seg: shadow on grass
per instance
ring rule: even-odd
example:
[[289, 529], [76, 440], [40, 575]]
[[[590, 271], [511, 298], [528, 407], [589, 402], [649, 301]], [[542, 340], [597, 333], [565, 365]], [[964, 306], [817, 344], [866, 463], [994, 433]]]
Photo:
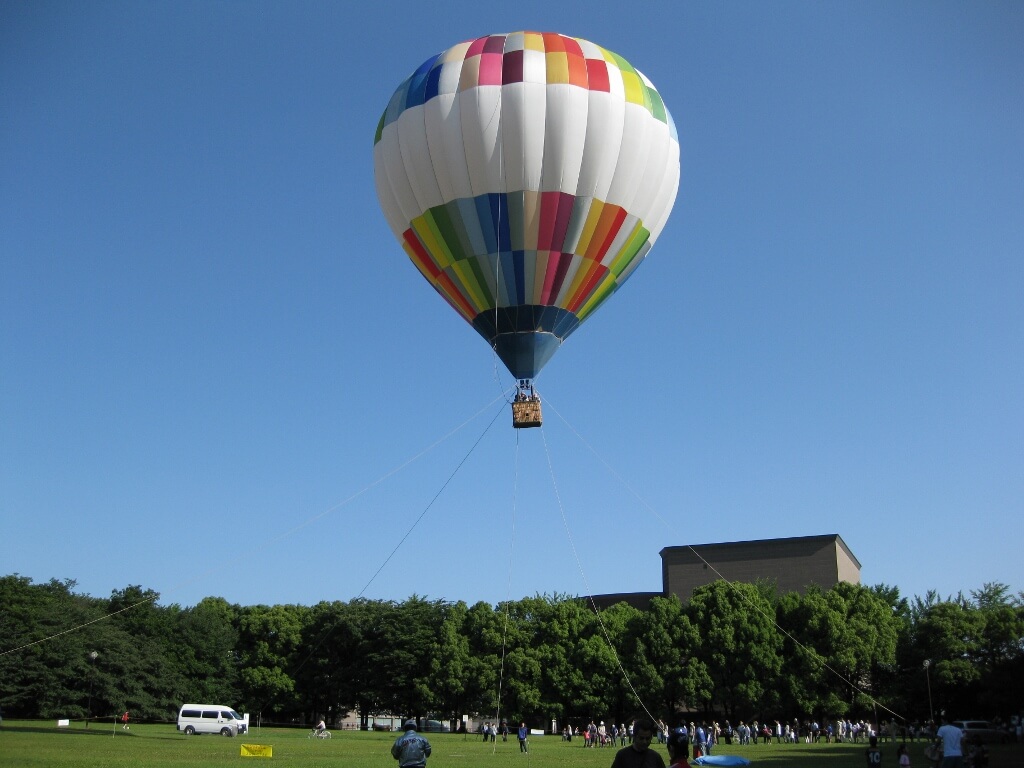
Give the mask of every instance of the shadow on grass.
[[49, 723], [6, 725], [0, 726], [0, 733], [47, 734], [60, 735], [64, 736], [118, 738], [126, 737], [135, 739], [140, 738], [151, 740], [180, 740], [188, 738], [172, 729], [165, 732], [161, 730], [157, 731], [143, 726], [138, 733], [132, 730], [125, 731], [118, 725], [92, 722], [88, 729], [80, 723], [75, 723], [68, 727], [59, 727]]
[[[40, 725], [27, 725], [3, 726], [0, 731], [6, 732], [29, 733], [37, 734], [42, 733], [52, 733], [81, 736], [103, 736], [110, 738], [115, 731], [115, 727], [94, 724], [87, 728], [78, 725], [71, 727], [60, 727], [53, 725]], [[123, 731], [116, 735], [126, 736], [135, 736], [129, 731]]]

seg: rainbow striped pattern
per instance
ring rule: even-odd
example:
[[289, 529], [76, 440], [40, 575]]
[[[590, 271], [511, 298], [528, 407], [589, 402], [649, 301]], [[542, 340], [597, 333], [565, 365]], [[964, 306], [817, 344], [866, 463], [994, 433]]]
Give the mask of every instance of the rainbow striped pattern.
[[674, 124], [655, 87], [623, 58], [590, 42], [553, 33], [519, 32], [465, 41], [427, 60], [397, 88], [378, 124], [374, 145], [376, 187], [386, 218], [406, 252], [423, 276], [491, 345], [517, 378], [533, 378], [570, 333], [621, 285], [649, 251], [666, 220], [679, 186], [679, 148]]
[[590, 90], [612, 93], [613, 85], [621, 84], [621, 95], [628, 102], [641, 105], [660, 121], [668, 123], [668, 113], [658, 92], [621, 56], [588, 42], [554, 33], [520, 32], [507, 35], [493, 35], [461, 43], [425, 61], [414, 74], [400, 85], [379, 122], [375, 142], [379, 141], [384, 127], [394, 121], [404, 110], [418, 106], [443, 93], [453, 93], [480, 86], [531, 82], [549, 84], [567, 84]]
[[647, 253], [650, 234], [639, 220], [620, 207], [591, 198], [575, 197], [566, 193], [521, 191], [459, 199], [427, 210], [403, 234], [403, 247], [422, 274], [433, 284], [444, 284], [446, 294], [468, 321], [498, 305], [557, 305], [576, 315], [582, 321], [617, 285], [637, 258]]

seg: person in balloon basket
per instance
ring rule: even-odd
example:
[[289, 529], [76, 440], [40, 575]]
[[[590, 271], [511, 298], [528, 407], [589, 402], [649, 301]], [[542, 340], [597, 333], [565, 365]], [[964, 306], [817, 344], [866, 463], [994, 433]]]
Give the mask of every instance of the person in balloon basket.
[[417, 733], [417, 728], [415, 720], [409, 720], [404, 724], [405, 732], [394, 743], [391, 748], [391, 754], [398, 762], [399, 768], [426, 768], [426, 762], [431, 753], [431, 746], [428, 741]]
[[613, 761], [611, 768], [666, 768], [661, 754], [650, 749], [650, 745], [656, 732], [657, 727], [654, 722], [648, 719], [636, 721], [633, 732], [633, 741], [631, 745], [618, 750]]

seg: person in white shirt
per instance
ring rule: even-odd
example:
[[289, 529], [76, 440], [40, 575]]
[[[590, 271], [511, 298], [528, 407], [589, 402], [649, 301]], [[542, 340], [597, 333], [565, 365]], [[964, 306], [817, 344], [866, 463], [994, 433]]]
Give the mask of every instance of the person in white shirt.
[[962, 742], [963, 735], [961, 730], [949, 722], [948, 718], [944, 714], [943, 725], [936, 731], [936, 742], [941, 742], [943, 755], [941, 768], [962, 768], [963, 763]]

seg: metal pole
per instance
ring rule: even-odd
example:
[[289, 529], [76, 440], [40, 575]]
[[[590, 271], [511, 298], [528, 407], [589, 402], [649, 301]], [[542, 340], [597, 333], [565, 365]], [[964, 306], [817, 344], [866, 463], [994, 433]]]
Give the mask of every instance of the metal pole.
[[926, 658], [923, 663], [926, 673], [926, 678], [928, 690], [930, 721], [934, 727], [934, 714], [932, 702], [932, 697], [930, 685], [930, 672], [931, 660]]
[[88, 711], [86, 721], [86, 728], [89, 728], [89, 722], [92, 716], [92, 703], [95, 675], [95, 663], [99, 654], [95, 651], [91, 651], [88, 655], [91, 661], [90, 691], [89, 696]]

